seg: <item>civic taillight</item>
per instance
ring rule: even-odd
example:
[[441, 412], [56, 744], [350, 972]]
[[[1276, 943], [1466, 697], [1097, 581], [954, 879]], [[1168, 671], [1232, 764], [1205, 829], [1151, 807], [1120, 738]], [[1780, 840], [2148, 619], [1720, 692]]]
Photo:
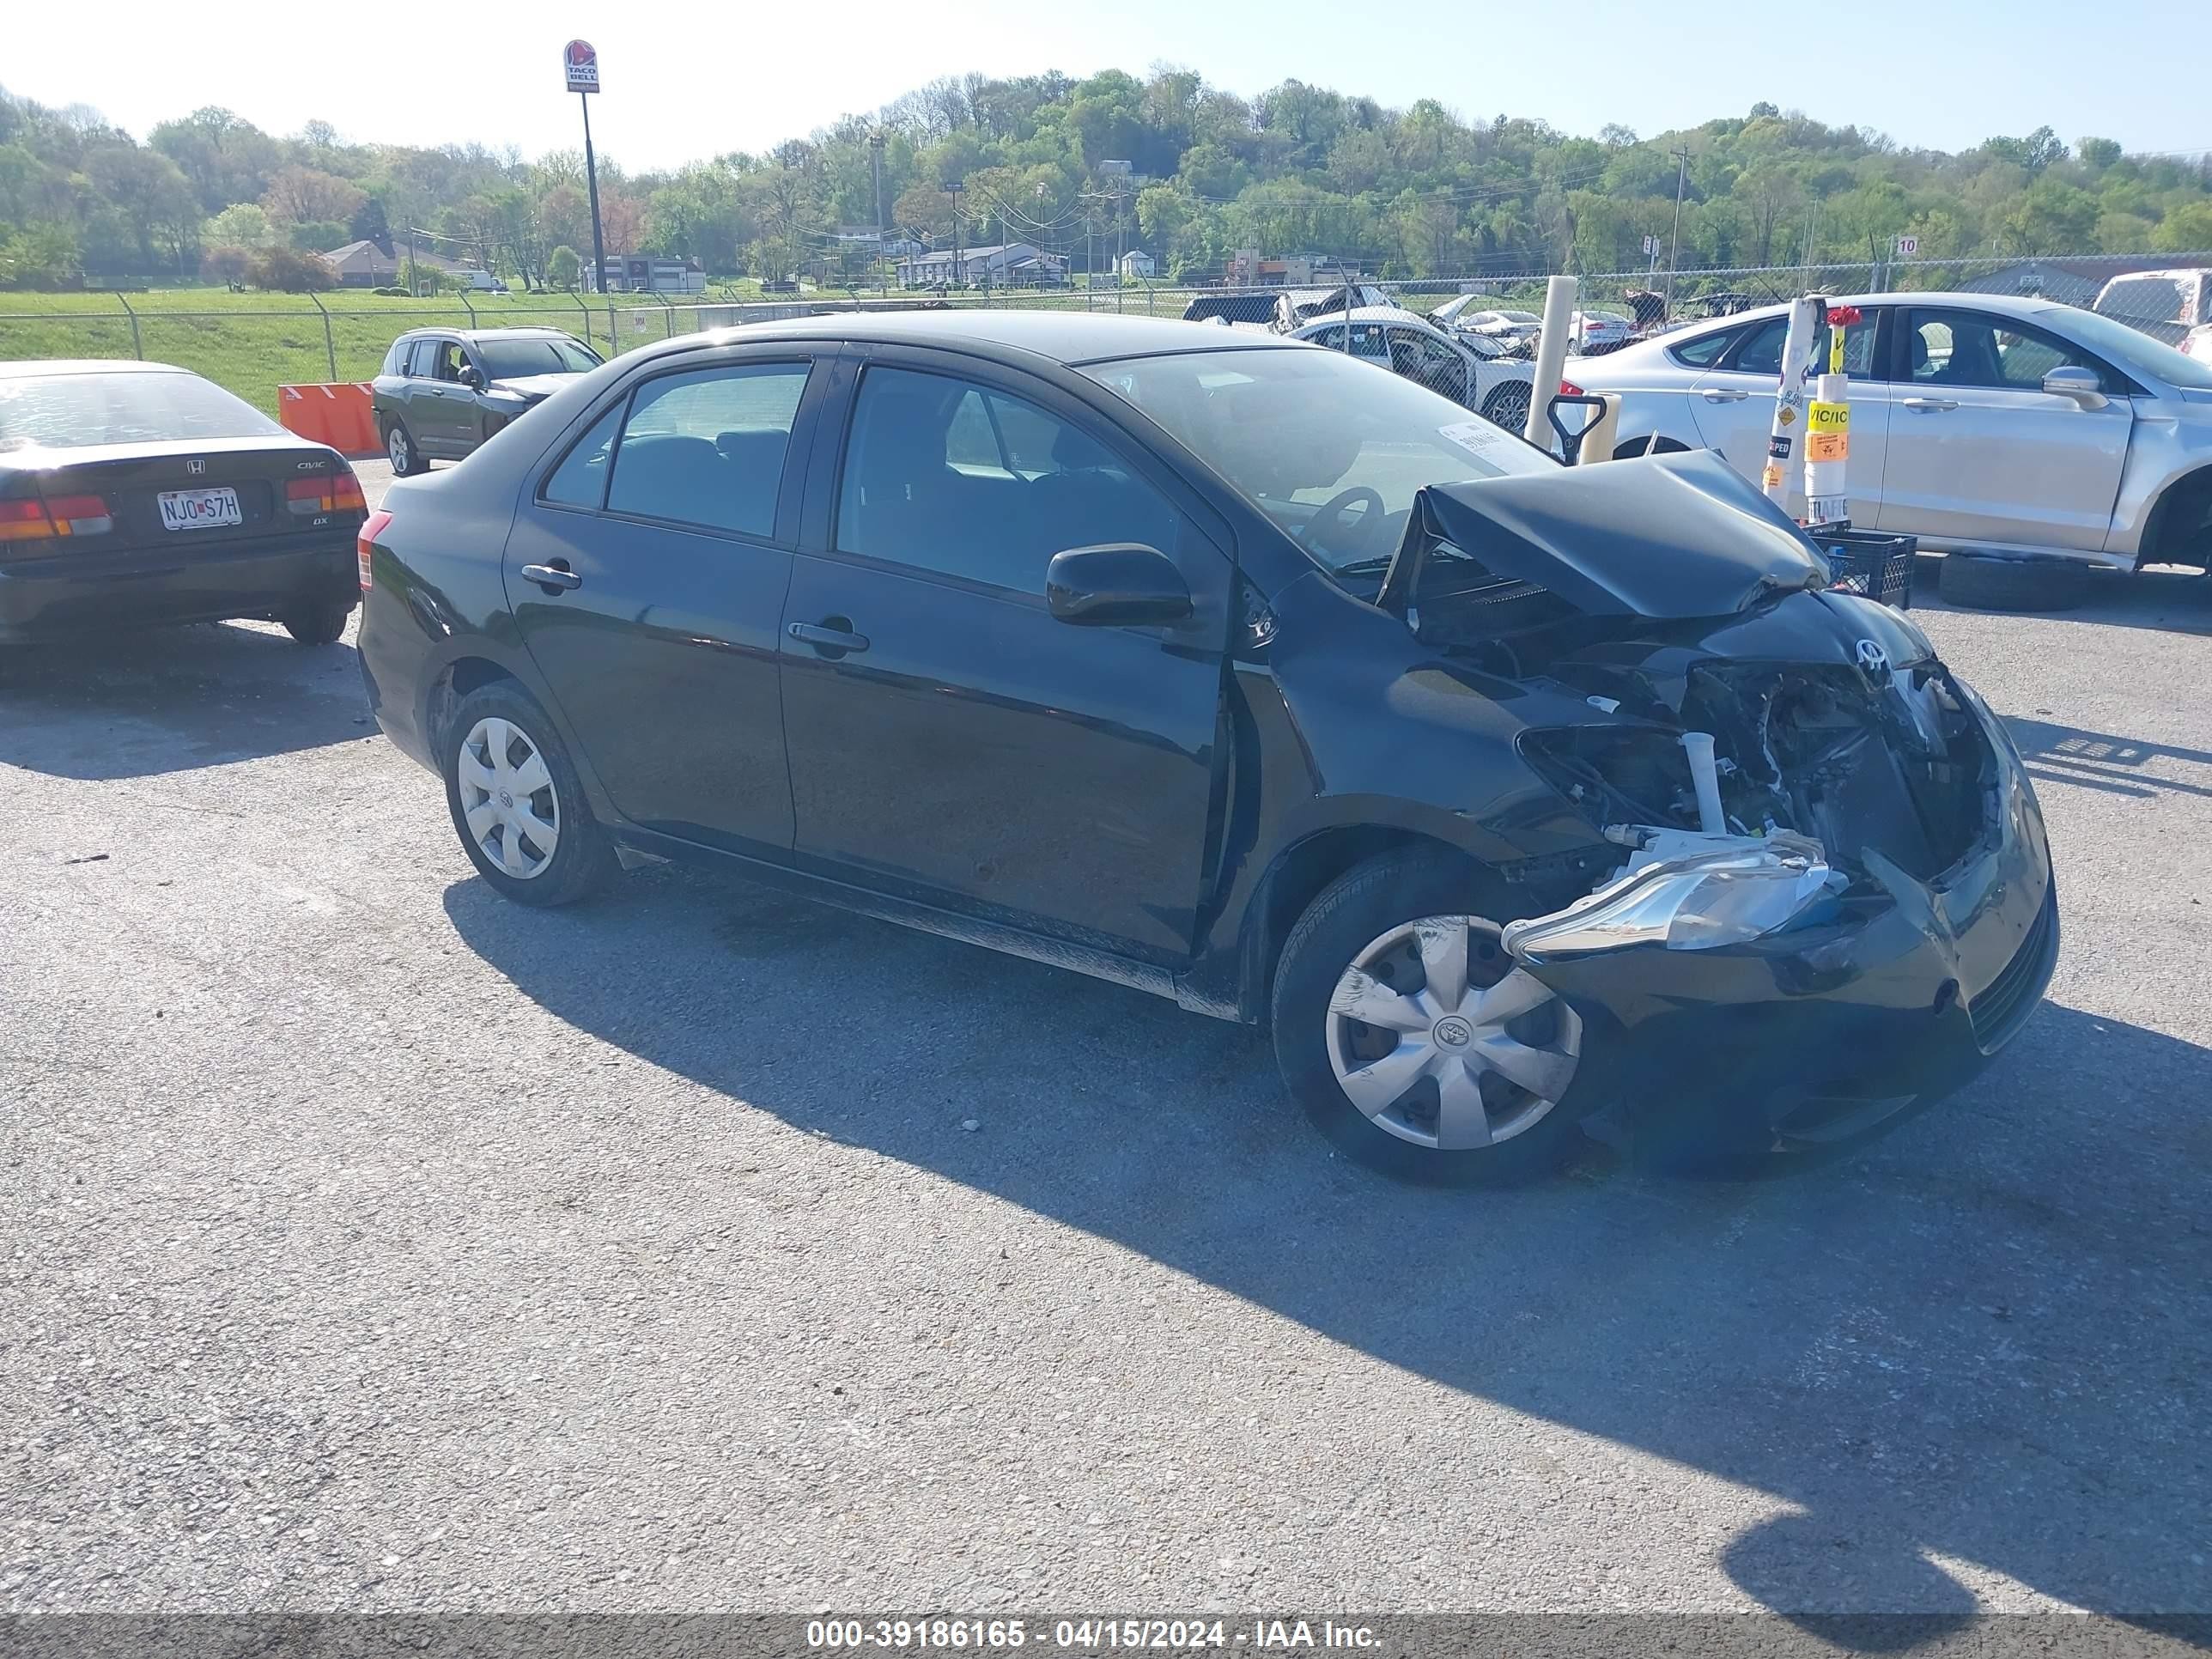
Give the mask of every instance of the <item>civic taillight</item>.
[[111, 507], [103, 497], [94, 495], [53, 495], [44, 500], [27, 499], [0, 501], [0, 543], [99, 534], [114, 528]]
[[387, 510], [380, 509], [368, 516], [359, 531], [356, 543], [359, 587], [365, 593], [372, 588], [371, 564], [374, 542], [392, 522], [392, 514]]
[[1577, 384], [1563, 378], [1559, 385], [1559, 395], [1567, 397], [1579, 397], [1584, 395], [1583, 389]]
[[287, 484], [288, 509], [295, 514], [312, 515], [348, 511], [364, 511], [367, 506], [359, 482], [348, 468], [318, 477], [295, 478]]

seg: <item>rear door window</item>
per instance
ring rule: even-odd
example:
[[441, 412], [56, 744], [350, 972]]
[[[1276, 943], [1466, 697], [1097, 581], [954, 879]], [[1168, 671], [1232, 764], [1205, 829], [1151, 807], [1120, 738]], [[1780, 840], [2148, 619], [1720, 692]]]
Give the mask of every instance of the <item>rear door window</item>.
[[791, 431], [811, 366], [805, 362], [730, 365], [661, 377], [644, 383], [633, 396], [629, 417], [613, 456], [606, 510], [761, 538], [773, 538]]
[[574, 447], [547, 480], [541, 499], [548, 503], [596, 510], [604, 505], [611, 459], [623, 411], [619, 403], [605, 413]]
[[[1779, 378], [1789, 321], [1786, 315], [1759, 324], [1743, 338], [1741, 345], [1729, 358], [1724, 367], [1732, 371]], [[1853, 377], [1866, 378], [1870, 369], [1878, 312], [1871, 308], [1863, 313], [1863, 320], [1847, 330], [1844, 373]], [[1825, 371], [1828, 360], [1829, 331], [1826, 326], [1815, 331], [1809, 365], [1814, 373]]]

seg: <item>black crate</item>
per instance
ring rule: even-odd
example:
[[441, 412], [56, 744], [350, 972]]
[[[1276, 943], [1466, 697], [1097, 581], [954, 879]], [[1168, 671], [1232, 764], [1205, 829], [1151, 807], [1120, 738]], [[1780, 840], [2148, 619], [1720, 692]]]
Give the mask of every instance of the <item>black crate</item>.
[[1827, 556], [1831, 568], [1830, 589], [1871, 598], [1900, 610], [1911, 607], [1912, 580], [1917, 553], [1917, 537], [1855, 530], [1847, 526], [1820, 526], [1807, 532]]

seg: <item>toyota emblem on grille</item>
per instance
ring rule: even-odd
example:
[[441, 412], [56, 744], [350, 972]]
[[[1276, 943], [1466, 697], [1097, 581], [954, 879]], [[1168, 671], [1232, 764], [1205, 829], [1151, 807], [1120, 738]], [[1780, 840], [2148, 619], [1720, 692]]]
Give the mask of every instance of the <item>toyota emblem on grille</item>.
[[188, 472], [193, 475], [204, 475], [206, 469], [206, 461], [202, 459], [189, 459], [185, 463]]
[[1880, 675], [1887, 673], [1890, 665], [1886, 651], [1880, 643], [1870, 639], [1862, 639], [1856, 643], [1856, 656], [1858, 665], [1869, 675]]

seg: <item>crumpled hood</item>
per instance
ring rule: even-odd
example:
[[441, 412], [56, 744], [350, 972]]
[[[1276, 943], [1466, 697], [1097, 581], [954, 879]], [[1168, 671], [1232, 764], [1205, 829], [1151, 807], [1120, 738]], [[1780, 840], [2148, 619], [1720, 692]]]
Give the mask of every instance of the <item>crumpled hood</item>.
[[1717, 454], [1699, 450], [1431, 487], [1419, 491], [1408, 539], [1425, 527], [1499, 575], [1537, 584], [1586, 614], [1670, 619], [1733, 616], [1773, 593], [1824, 586], [1829, 574], [1825, 556], [1785, 515]]
[[569, 374], [546, 374], [504, 379], [491, 382], [489, 389], [511, 393], [523, 398], [533, 403], [543, 400], [572, 383], [578, 377]]

